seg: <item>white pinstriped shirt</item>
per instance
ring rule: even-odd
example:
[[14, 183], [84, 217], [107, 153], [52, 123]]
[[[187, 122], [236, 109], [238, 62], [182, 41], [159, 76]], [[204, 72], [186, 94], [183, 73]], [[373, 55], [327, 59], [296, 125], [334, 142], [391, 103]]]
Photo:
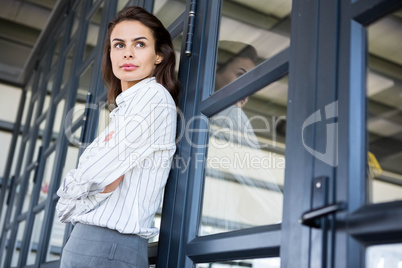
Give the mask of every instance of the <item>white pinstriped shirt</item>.
[[[80, 158], [77, 168], [68, 172], [57, 193], [60, 197], [56, 207], [59, 219], [63, 222], [81, 223], [105, 227], [127, 234], [136, 234], [145, 238], [149, 238], [158, 234], [158, 228], [152, 227], [152, 221], [161, 201], [163, 190], [167, 180], [176, 147], [175, 143], [176, 123], [177, 114], [175, 104], [169, 92], [152, 77], [143, 80], [120, 94], [116, 99], [117, 108], [112, 111], [110, 115], [112, 119], [109, 125], [86, 149]], [[124, 178], [112, 193], [101, 193], [105, 187], [124, 174]]]

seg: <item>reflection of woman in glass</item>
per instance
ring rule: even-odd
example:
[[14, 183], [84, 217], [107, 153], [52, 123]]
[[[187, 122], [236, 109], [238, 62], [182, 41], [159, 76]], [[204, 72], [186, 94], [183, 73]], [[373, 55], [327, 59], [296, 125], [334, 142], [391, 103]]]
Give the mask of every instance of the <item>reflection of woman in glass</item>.
[[[257, 51], [253, 46], [246, 44], [238, 42], [230, 41], [220, 41], [219, 46], [222, 50], [225, 47], [239, 47], [240, 51], [230, 55], [233, 52], [227, 52], [228, 56], [222, 56], [223, 60], [218, 61], [216, 73], [215, 86], [215, 90], [218, 90], [235, 80], [239, 77], [252, 69], [256, 66], [258, 59]], [[224, 54], [224, 52], [220, 52], [220, 54]]]
[[[220, 41], [219, 44], [220, 51], [219, 55], [224, 59], [218, 61], [216, 73], [215, 86], [215, 91], [219, 90], [232, 82], [247, 72], [251, 70], [256, 66], [258, 59], [257, 51], [253, 46], [239, 42], [229, 41]], [[239, 133], [237, 134], [246, 134], [251, 137], [249, 141], [253, 142], [257, 140], [252, 130], [247, 117], [241, 108], [247, 103], [248, 97], [247, 97], [237, 102], [234, 106], [231, 106], [211, 118], [213, 124], [217, 125], [224, 128], [229, 128]], [[238, 139], [240, 135], [234, 135], [231, 141], [241, 143]], [[224, 53], [225, 49], [235, 49], [239, 51]], [[259, 144], [248, 144], [256, 147]]]
[[175, 55], [170, 35], [158, 19], [140, 7], [130, 7], [121, 11], [114, 20], [109, 23], [103, 56], [103, 76], [109, 87], [109, 102], [118, 105], [111, 113], [112, 120], [109, 126], [86, 149], [81, 157], [77, 168], [69, 171], [57, 193], [60, 197], [56, 209], [61, 222], [72, 222], [75, 226], [62, 254], [61, 267], [148, 267], [147, 246], [148, 238], [156, 235], [158, 231], [152, 224], [154, 216], [161, 202], [162, 194], [169, 172], [173, 155], [175, 151], [176, 103], [179, 90], [178, 83], [174, 73]]
[[[244, 98], [210, 118], [210, 139], [209, 143], [207, 176], [218, 180], [214, 182], [215, 190], [218, 194], [213, 202], [213, 197], [203, 201], [214, 203], [215, 211], [209, 213], [216, 213], [217, 222], [209, 222], [219, 228], [220, 219], [226, 220], [221, 228], [235, 229], [242, 228], [242, 224], [251, 226], [260, 224], [265, 220], [264, 224], [275, 223], [281, 221], [282, 201], [282, 196], [276, 176], [267, 166], [270, 154], [261, 150], [261, 145], [253, 130], [250, 120], [242, 109], [249, 98]], [[215, 85], [215, 90], [219, 90], [256, 66], [258, 58], [255, 48], [250, 45], [229, 41], [220, 41], [219, 46], [219, 56], [224, 58], [223, 63], [218, 62]], [[235, 46], [239, 48], [237, 53], [225, 53], [224, 47], [232, 50]], [[231, 181], [235, 184], [222, 184], [221, 181]], [[222, 163], [219, 167], [216, 162]], [[240, 226], [229, 226], [239, 224]], [[222, 205], [222, 209], [217, 208]]]

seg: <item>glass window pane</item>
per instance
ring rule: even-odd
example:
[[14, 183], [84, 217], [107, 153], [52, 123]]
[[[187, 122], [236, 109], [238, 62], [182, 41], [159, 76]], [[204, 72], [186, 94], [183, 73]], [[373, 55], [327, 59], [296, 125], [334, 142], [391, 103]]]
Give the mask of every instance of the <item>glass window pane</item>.
[[[17, 142], [15, 149], [14, 156], [12, 163], [11, 172], [15, 171], [18, 160], [18, 158], [20, 150], [22, 140], [22, 136], [20, 135], [18, 135]], [[11, 179], [11, 174], [9, 178]], [[7, 151], [7, 155], [8, 157], [8, 153]]]
[[116, 13], [117, 13], [121, 10], [126, 6], [126, 5], [131, 4], [125, 0], [118, 0], [116, 9]]
[[76, 11], [75, 9], [74, 14], [73, 25], [70, 34], [70, 40], [71, 40], [77, 31], [78, 28], [81, 21], [82, 12], [84, 1], [79, 1], [77, 5], [76, 6]]
[[[51, 92], [53, 90], [53, 86], [55, 81], [55, 76], [57, 75], [53, 74], [49, 79], [46, 86], [47, 88], [46, 87], [47, 94], [45, 96], [49, 98], [50, 98]], [[44, 111], [46, 107], [47, 108], [49, 104], [45, 104], [43, 109]]]
[[0, 100], [0, 120], [5, 121], [11, 122], [15, 122], [19, 108], [19, 103], [22, 93], [21, 95], [22, 91], [21, 88], [16, 87], [3, 84], [0, 84], [0, 90], [2, 93], [2, 97]]
[[[39, 131], [38, 135], [41, 137], [43, 137], [46, 126], [48, 124], [47, 115], [46, 115], [44, 119], [43, 118], [39, 125]], [[44, 103], [43, 112], [42, 116], [45, 113], [49, 113], [49, 105], [51, 101], [51, 97], [48, 95], [46, 95], [45, 98]]]
[[26, 93], [26, 98], [23, 110], [23, 114], [21, 123], [23, 127], [26, 123], [27, 125], [27, 118], [28, 120], [30, 102], [32, 94], [32, 90], [33, 82], [35, 75], [32, 75], [30, 79], [29, 83], [26, 87], [27, 95]]
[[91, 53], [96, 46], [98, 41], [98, 36], [100, 28], [100, 24], [103, 10], [104, 3], [102, 2], [98, 8], [94, 13], [90, 19], [89, 22], [87, 35], [86, 40], [86, 46], [84, 52], [84, 59]]
[[61, 254], [65, 229], [67, 224], [61, 223], [56, 214], [54, 217], [51, 232], [50, 239], [47, 252], [46, 261], [46, 262], [50, 261], [59, 260]]
[[282, 218], [283, 187], [285, 164], [285, 132], [286, 104], [288, 85], [288, 80], [286, 76], [281, 79], [267, 86], [256, 93], [239, 101], [210, 118], [210, 130], [205, 177], [203, 205], [200, 234], [205, 235], [264, 225], [280, 223]]
[[21, 174], [18, 176], [22, 177], [28, 164], [28, 154], [30, 147], [29, 147], [31, 143], [30, 140], [26, 140], [28, 141], [23, 142], [25, 141], [22, 142], [22, 146], [20, 149], [19, 154], [19, 158], [22, 157], [22, 164], [20, 168], [20, 170], [16, 170], [16, 174]]
[[[276, 54], [290, 45], [290, 24], [291, 0], [260, 1], [238, 0], [235, 1], [223, 0], [221, 24], [220, 23], [219, 45], [217, 64], [217, 74], [232, 71], [231, 77], [226, 77], [216, 78], [215, 85], [215, 91], [218, 90], [236, 79], [241, 75], [257, 66], [260, 63]], [[242, 64], [241, 68], [239, 68], [238, 64]], [[240, 59], [243, 62], [239, 63]]]
[[66, 100], [62, 99], [57, 104], [56, 112], [53, 127], [53, 132], [52, 136], [55, 140], [61, 133], [59, 132], [63, 131], [63, 125], [62, 127], [64, 112], [65, 105], [65, 101]]
[[[36, 167], [34, 167], [31, 171], [30, 173], [23, 175], [22, 179], [24, 179], [24, 184], [28, 184], [26, 192], [24, 195], [23, 205], [22, 208], [21, 213], [27, 212], [31, 203], [32, 192], [34, 187], [34, 183], [33, 180], [35, 175]], [[33, 158], [31, 163], [34, 163], [38, 161], [38, 158], [39, 150], [42, 145], [42, 140], [37, 140], [35, 144], [34, 153]]]
[[30, 100], [33, 101], [31, 109], [28, 112], [31, 114], [29, 115], [28, 115], [25, 127], [28, 127], [28, 131], [29, 131], [33, 129], [37, 114], [38, 104], [38, 98], [34, 99], [36, 100]]
[[66, 53], [67, 55], [65, 61], [65, 65], [63, 71], [63, 77], [62, 79], [60, 88], [63, 89], [67, 83], [68, 83], [70, 78], [70, 74], [73, 58], [73, 56], [75, 52], [75, 46], [72, 46], [68, 52]]
[[[53, 74], [47, 83], [47, 94], [45, 94], [44, 99], [44, 100], [41, 116], [46, 113], [49, 113], [49, 106], [52, 105], [51, 101], [52, 95], [51, 97], [51, 92], [53, 88], [54, 78], [55, 80], [55, 74]], [[47, 121], [47, 117], [40, 123], [39, 128], [39, 136], [43, 136], [45, 128], [48, 123]]]
[[182, 39], [183, 37], [181, 32], [173, 41], [173, 45], [175, 49], [176, 60], [176, 64], [175, 69], [176, 74], [178, 74], [178, 72], [180, 64], [180, 57], [181, 49]]
[[15, 220], [16, 214], [16, 209], [19, 202], [21, 188], [21, 184], [19, 183], [18, 185], [14, 186], [15, 188], [15, 190], [13, 189], [15, 191], [14, 194], [13, 198], [11, 199], [10, 204], [12, 207], [11, 215], [10, 218], [10, 222], [13, 222]]
[[99, 105], [99, 116], [98, 125], [97, 134], [99, 134], [104, 131], [106, 127], [110, 124], [111, 121], [109, 108], [107, 104], [106, 103], [102, 103], [100, 104]]
[[368, 60], [369, 66], [367, 74], [367, 93], [368, 113], [367, 117], [368, 145], [368, 164], [369, 192], [371, 193], [368, 201], [373, 203], [393, 201], [402, 199], [402, 167], [400, 163], [402, 162], [402, 111], [402, 53], [400, 47], [402, 40], [402, 10], [389, 15], [377, 21], [368, 27]]
[[[86, 102], [88, 93], [90, 89], [91, 78], [93, 70], [93, 63], [91, 63], [80, 76], [77, 92], [76, 101], [75, 105], [69, 110], [68, 110], [63, 123], [65, 128], [66, 129], [72, 126], [72, 124], [76, 122], [84, 115]], [[78, 140], [79, 138], [81, 136], [78, 136]]]
[[365, 268], [390, 268], [392, 267], [397, 268], [402, 268], [402, 244], [390, 244], [386, 245], [379, 245], [371, 246], [366, 249], [366, 263]]
[[[53, 103], [52, 105], [56, 105], [56, 110], [54, 114], [53, 129], [51, 134], [51, 138], [49, 147], [53, 144], [58, 137], [59, 137], [60, 131], [64, 131], [61, 129], [63, 121], [64, 109], [65, 100], [63, 99], [56, 104]], [[52, 122], [49, 121], [47, 116], [46, 119], [40, 124], [39, 129], [39, 136], [42, 137], [45, 133], [45, 128], [49, 126]], [[45, 97], [50, 100], [50, 97]]]
[[[9, 155], [8, 155], [11, 148], [10, 147], [12, 139], [12, 133], [3, 131], [0, 130], [0, 137], [2, 149], [0, 153], [0, 174], [4, 174], [4, 172], [6, 168], [6, 163], [7, 165]], [[2, 181], [1, 179], [0, 186], [0, 190], [2, 186]], [[19, 152], [16, 149], [15, 153]]]
[[37, 161], [38, 161], [38, 159], [39, 151], [42, 145], [42, 140], [40, 139], [38, 139], [32, 142], [34, 142], [34, 152], [33, 157], [30, 163], [28, 164], [30, 165]]
[[52, 174], [54, 166], [55, 167], [54, 163], [55, 159], [56, 151], [53, 151], [45, 160], [45, 168], [42, 180], [40, 194], [38, 203], [45, 201], [48, 196], [48, 191], [50, 183], [52, 179]]
[[[4, 248], [3, 252], [0, 252], [0, 265], [1, 263], [0, 267], [4, 267], [4, 263], [6, 258], [7, 251], [7, 247], [4, 247]], [[9, 240], [11, 235], [11, 231], [10, 229], [7, 233], [7, 243]]]
[[[8, 209], [8, 206], [6, 202], [4, 202], [2, 209], [1, 207], [0, 223], [0, 231], [1, 229], [3, 232], [3, 228], [5, 224], [5, 219], [6, 213]], [[7, 190], [5, 196], [8, 197], [9, 193], [10, 195], [9, 190]], [[2, 267], [1, 265], [0, 267]]]
[[28, 180], [26, 183], [28, 184], [27, 191], [26, 195], [25, 195], [23, 203], [22, 212], [23, 213], [27, 211], [28, 211], [29, 207], [31, 203], [33, 187], [34, 187], [33, 179], [35, 175], [35, 170], [34, 170], [30, 172]]
[[31, 265], [35, 263], [37, 250], [38, 250], [39, 242], [41, 235], [42, 224], [43, 222], [44, 211], [42, 211], [35, 215], [34, 223], [31, 236], [29, 249], [27, 259], [27, 265]]
[[186, 8], [186, 4], [185, 1], [169, 0], [155, 0], [153, 14], [162, 22], [165, 27], [167, 27], [174, 21], [184, 12]]
[[271, 257], [273, 258], [262, 258], [258, 259], [242, 260], [236, 260], [224, 261], [209, 263], [201, 263], [196, 265], [195, 267], [198, 268], [243, 268], [247, 267], [262, 268], [279, 268], [280, 266], [280, 258], [276, 257]]
[[60, 33], [56, 40], [56, 42], [53, 54], [52, 62], [51, 66], [54, 66], [56, 62], [58, 62], [60, 54], [61, 46], [63, 38], [64, 31], [60, 31]]
[[[90, 91], [90, 87], [92, 74], [93, 70], [93, 61], [85, 70], [81, 75], [80, 78], [77, 93], [77, 103], [83, 103], [85, 104], [88, 92]], [[83, 114], [84, 112], [82, 109], [81, 113]]]
[[14, 246], [13, 254], [12, 255], [11, 266], [15, 266], [19, 263], [18, 262], [20, 251], [24, 236], [26, 222], [24, 221], [23, 221], [18, 224], [18, 229], [16, 238]]
[[79, 122], [79, 125], [75, 124], [75, 125], [72, 124], [70, 120], [68, 123], [67, 120], [63, 123], [65, 128], [62, 130], [64, 131], [63, 135], [67, 135], [66, 136], [69, 142], [69, 147], [73, 146], [78, 148], [85, 147], [85, 145], [90, 145], [88, 144], [82, 144], [81, 141], [82, 126], [82, 122]]
[[69, 145], [67, 151], [66, 160], [63, 167], [62, 175], [59, 181], [61, 182], [70, 170], [75, 168], [77, 166], [79, 151], [79, 147]]

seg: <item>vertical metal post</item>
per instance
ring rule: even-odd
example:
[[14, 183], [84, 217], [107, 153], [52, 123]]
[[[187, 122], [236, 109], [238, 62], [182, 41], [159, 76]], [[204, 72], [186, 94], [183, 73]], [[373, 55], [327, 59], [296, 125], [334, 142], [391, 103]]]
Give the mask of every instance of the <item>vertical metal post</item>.
[[191, 1], [190, 6], [188, 20], [188, 24], [185, 47], [185, 52], [184, 52], [187, 57], [190, 57], [192, 54], [192, 48], [193, 38], [195, 27], [196, 7], [196, 0], [192, 0], [194, 1]]

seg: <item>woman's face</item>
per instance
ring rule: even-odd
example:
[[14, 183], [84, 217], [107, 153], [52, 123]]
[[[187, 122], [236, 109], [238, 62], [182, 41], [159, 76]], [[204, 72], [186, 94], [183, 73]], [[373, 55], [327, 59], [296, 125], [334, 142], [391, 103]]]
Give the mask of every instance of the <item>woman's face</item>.
[[111, 44], [110, 55], [113, 73], [121, 82], [122, 91], [127, 89], [146, 78], [151, 77], [156, 65], [162, 61], [162, 57], [156, 54], [155, 49], [155, 42], [151, 30], [138, 21], [122, 21], [115, 25], [114, 29], [112, 30], [110, 40]]
[[216, 74], [215, 86], [215, 90], [221, 89], [223, 87], [235, 80], [242, 75], [255, 67], [255, 65], [251, 59], [243, 57], [240, 57], [236, 58], [225, 67], [223, 71], [218, 71]]

